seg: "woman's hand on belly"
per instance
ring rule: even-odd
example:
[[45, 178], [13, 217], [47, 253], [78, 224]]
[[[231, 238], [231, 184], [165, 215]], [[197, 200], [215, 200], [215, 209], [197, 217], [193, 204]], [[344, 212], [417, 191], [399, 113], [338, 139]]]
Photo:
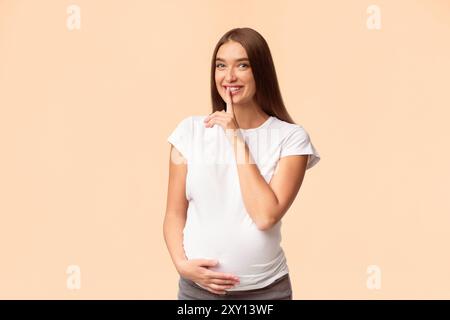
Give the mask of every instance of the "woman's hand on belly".
[[207, 259], [192, 259], [190, 260], [185, 260], [179, 263], [177, 269], [180, 275], [197, 283], [209, 291], [216, 294], [225, 294], [227, 289], [233, 288], [235, 285], [239, 283], [239, 278], [232, 274], [212, 271], [208, 267], [213, 267], [217, 265], [218, 261]]

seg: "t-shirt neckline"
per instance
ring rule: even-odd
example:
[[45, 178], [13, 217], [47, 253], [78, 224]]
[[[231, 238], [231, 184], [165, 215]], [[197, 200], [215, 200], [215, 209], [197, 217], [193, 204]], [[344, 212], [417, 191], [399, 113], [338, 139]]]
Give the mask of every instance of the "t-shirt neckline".
[[258, 130], [266, 126], [273, 120], [273, 116], [269, 116], [269, 118], [263, 123], [258, 127], [254, 128], [250, 128], [246, 129], [241, 128], [239, 129], [245, 132], [248, 132]]

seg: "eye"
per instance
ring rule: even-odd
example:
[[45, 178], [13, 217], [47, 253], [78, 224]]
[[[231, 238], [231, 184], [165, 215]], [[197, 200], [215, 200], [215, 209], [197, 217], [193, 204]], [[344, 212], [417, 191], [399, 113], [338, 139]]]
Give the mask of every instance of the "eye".
[[[217, 65], [216, 63], [216, 68], [219, 68], [224, 65], [222, 63], [218, 63]], [[242, 65], [246, 67], [249, 67], [249, 65], [245, 63], [241, 63], [240, 66], [242, 66]]]

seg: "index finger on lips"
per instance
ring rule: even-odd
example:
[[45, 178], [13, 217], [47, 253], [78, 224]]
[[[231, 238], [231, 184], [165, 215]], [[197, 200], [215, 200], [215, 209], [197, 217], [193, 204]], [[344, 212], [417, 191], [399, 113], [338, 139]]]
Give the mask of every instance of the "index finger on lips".
[[232, 102], [231, 91], [229, 87], [227, 87], [226, 90], [226, 98], [227, 109], [227, 113], [233, 114], [233, 109]]

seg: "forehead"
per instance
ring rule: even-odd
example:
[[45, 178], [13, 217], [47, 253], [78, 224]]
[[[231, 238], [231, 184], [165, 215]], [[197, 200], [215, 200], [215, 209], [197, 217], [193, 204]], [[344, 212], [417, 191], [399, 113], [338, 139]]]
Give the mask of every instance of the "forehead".
[[221, 46], [217, 52], [216, 58], [223, 58], [227, 60], [236, 60], [242, 58], [248, 58], [245, 48], [239, 43], [234, 41], [228, 41]]

